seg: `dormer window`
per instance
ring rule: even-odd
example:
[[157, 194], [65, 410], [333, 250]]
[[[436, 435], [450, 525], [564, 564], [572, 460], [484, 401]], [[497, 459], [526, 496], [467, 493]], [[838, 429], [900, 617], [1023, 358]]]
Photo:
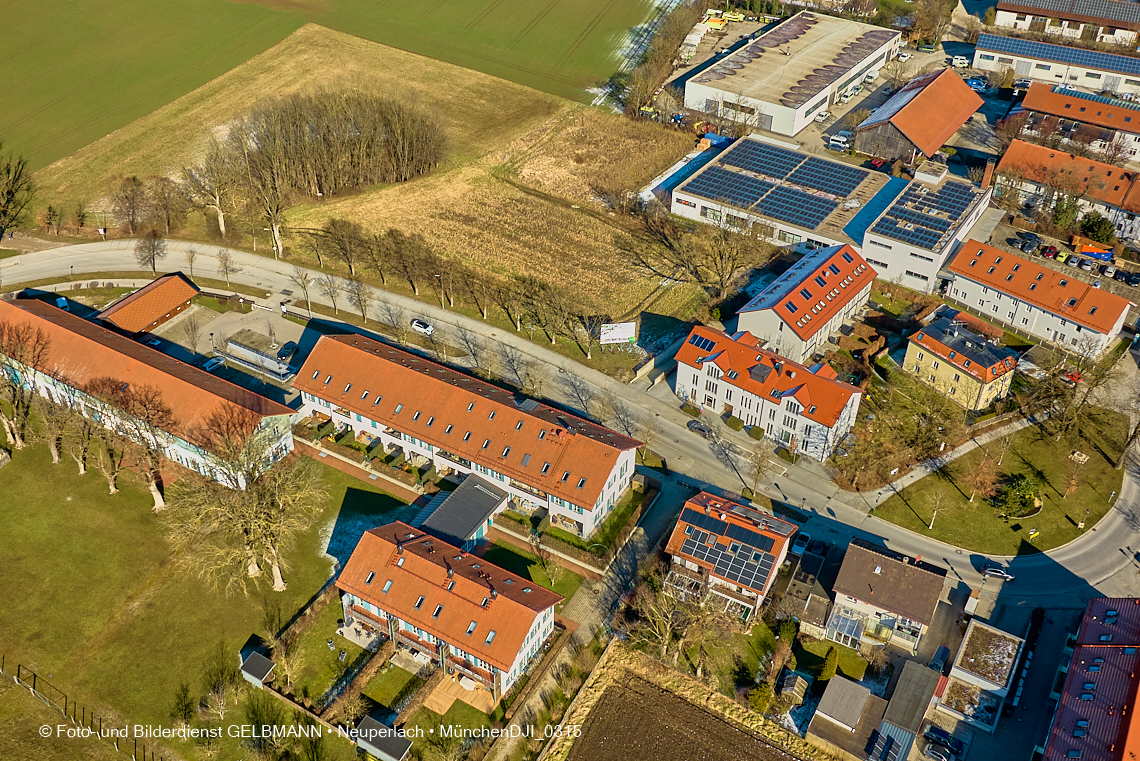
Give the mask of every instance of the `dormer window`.
[[350, 383], [345, 386], [343, 393], [347, 393], [351, 388], [352, 384]]
[[422, 595], [418, 597], [417, 601], [414, 606], [415, 610], [420, 610], [426, 598]]
[[433, 415], [431, 418], [430, 416], [426, 424], [429, 427], [433, 425], [435, 418]]
[[453, 429], [453, 424], [449, 424], [445, 429], [445, 434], [450, 434]]
[[312, 379], [316, 379], [318, 378], [320, 373], [319, 369], [315, 371], [314, 372], [311, 378]]
[[576, 487], [580, 489], [583, 488], [586, 482], [586, 478], [581, 478], [578, 483]]
[[325, 386], [326, 385], [331, 381], [332, 375], [330, 374], [331, 375], [327, 375], [324, 381]]
[[562, 476], [560, 480], [565, 483], [568, 479], [570, 475], [570, 471], [565, 471]]
[[414, 413], [413, 417], [413, 421], [418, 421], [421, 415], [421, 411], [418, 411]]
[[469, 636], [473, 634], [477, 626], [477, 622], [473, 620], [470, 623], [467, 629], [466, 634]]
[[467, 408], [467, 411], [472, 411], [473, 409], [474, 403], [472, 402], [471, 404], [470, 402]]
[[432, 619], [438, 619], [442, 611], [443, 605], [437, 605], [432, 615]]
[[481, 448], [485, 450], [489, 447], [490, 441], [490, 439], [486, 439], [483, 443]]
[[395, 409], [395, 414], [399, 414], [402, 410], [403, 406], [402, 404], [398, 404]]
[[520, 420], [519, 420], [516, 425], [515, 430], [521, 430], [524, 421]]
[[368, 390], [365, 390], [362, 395], [360, 400], [364, 400], [368, 396], [369, 392]]
[[365, 580], [365, 585], [370, 585], [375, 576], [375, 571], [370, 571]]
[[506, 446], [508, 447], [505, 447], [502, 453], [501, 457], [506, 458], [509, 454], [511, 450], [511, 446]]
[[543, 475], [547, 474], [550, 468], [551, 464], [550, 462], [545, 462], [543, 466], [542, 467], [541, 472]]
[[494, 420], [496, 412], [495, 411], [491, 411], [489, 415], [488, 420]]
[[465, 442], [469, 440], [471, 436], [471, 432], [467, 431], [463, 437], [463, 441]]

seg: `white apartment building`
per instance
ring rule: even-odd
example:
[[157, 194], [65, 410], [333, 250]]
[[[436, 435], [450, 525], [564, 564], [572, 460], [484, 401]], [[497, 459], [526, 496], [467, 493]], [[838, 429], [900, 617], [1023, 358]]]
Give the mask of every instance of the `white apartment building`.
[[747, 426], [760, 426], [767, 437], [784, 447], [821, 461], [828, 458], [854, 425], [861, 396], [860, 388], [838, 381], [835, 371], [823, 363], [807, 366], [794, 362], [761, 347], [758, 339], [746, 331], [732, 335], [711, 328], [697, 326], [676, 354], [675, 394], [691, 403], [718, 414], [726, 413], [740, 419]]
[[340, 431], [351, 427], [359, 442], [380, 442], [387, 453], [398, 446], [410, 460], [432, 461], [439, 473], [476, 473], [508, 492], [521, 510], [530, 512], [540, 508], [548, 509], [552, 522], [582, 536], [589, 536], [604, 520], [629, 489], [634, 473], [635, 452], [641, 442], [593, 423], [387, 345], [356, 335], [322, 336], [297, 375], [293, 386], [302, 393], [300, 414], [331, 417]]
[[1011, 67], [1017, 76], [1057, 84], [1063, 83], [1087, 88], [1098, 92], [1107, 90], [1119, 94], [1140, 94], [1140, 59], [1128, 56], [1100, 52], [1062, 44], [1054, 44], [987, 34], [981, 34], [975, 46], [973, 68], [981, 70], [999, 72]]
[[994, 25], [999, 27], [1052, 34], [1062, 38], [1081, 39], [1092, 42], [1126, 45], [1135, 45], [1140, 27], [1140, 7], [1138, 3], [1096, 0], [998, 0]]
[[1098, 356], [1110, 347], [1119, 334], [1132, 303], [1121, 297], [1093, 286], [1070, 275], [973, 240], [967, 240], [947, 269], [953, 276], [945, 295], [990, 320], [1006, 325], [1071, 352], [1087, 356]]
[[766, 342], [766, 347], [793, 361], [801, 363], [808, 361], [844, 322], [852, 319], [855, 313], [867, 303], [876, 273], [851, 245], [822, 248], [807, 254], [750, 301], [738, 313], [738, 328]]

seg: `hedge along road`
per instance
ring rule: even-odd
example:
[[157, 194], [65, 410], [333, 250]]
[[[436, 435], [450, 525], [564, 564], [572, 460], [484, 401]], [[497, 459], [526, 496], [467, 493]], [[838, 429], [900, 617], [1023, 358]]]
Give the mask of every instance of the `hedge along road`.
[[[516, 334], [425, 302], [372, 288], [377, 301], [395, 303], [411, 317], [422, 317], [437, 326], [463, 327], [493, 342], [516, 348], [547, 373], [544, 395], [571, 408], [576, 406], [565, 389], [566, 374], [583, 380], [595, 394], [609, 393], [630, 404], [641, 419], [653, 414], [661, 441], [654, 448], [667, 458], [671, 469], [686, 481], [739, 492], [746, 467], [739, 457], [728, 456], [726, 465], [708, 442], [685, 429], [690, 418], [676, 407], [555, 353]], [[1052, 600], [1069, 608], [1077, 603], [1073, 596], [1088, 597], [1092, 586], [1105, 595], [1121, 595], [1136, 588], [1136, 553], [1140, 548], [1140, 494], [1129, 466], [1115, 506], [1101, 522], [1072, 543], [1051, 551], [1005, 559], [1019, 578], [1002, 591], [1003, 605], [1024, 601], [1046, 605]], [[949, 568], [952, 575], [975, 587], [980, 586], [983, 558], [868, 515], [860, 497], [831, 488], [827, 494], [780, 474], [763, 491], [768, 497], [802, 508], [811, 515], [805, 529], [814, 536], [844, 547], [855, 535], [881, 542], [891, 549]], [[1, 282], [11, 284], [63, 276], [82, 280], [82, 273], [138, 270], [133, 240], [115, 240], [53, 248], [0, 261]], [[267, 302], [272, 307], [285, 298], [283, 290], [298, 291], [290, 282], [293, 264], [239, 250], [173, 240], [168, 242], [169, 255], [163, 262], [169, 272], [179, 268], [184, 252], [192, 246], [198, 253], [194, 273], [223, 280], [217, 269], [217, 252], [229, 250], [241, 271], [230, 278], [235, 283], [262, 288], [273, 294]], [[826, 488], [816, 476], [801, 476], [802, 480]], [[313, 301], [331, 306], [313, 289]]]

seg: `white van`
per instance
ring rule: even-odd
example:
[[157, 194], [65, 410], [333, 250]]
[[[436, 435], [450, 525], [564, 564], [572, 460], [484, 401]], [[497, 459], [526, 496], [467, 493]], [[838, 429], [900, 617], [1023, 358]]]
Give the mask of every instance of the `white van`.
[[868, 84], [872, 83], [878, 78], [879, 74], [879, 70], [874, 69], [867, 72], [865, 76], [863, 81]]
[[838, 134], [830, 137], [828, 141], [828, 148], [833, 150], [842, 151], [849, 151], [851, 147], [850, 137], [842, 134]]

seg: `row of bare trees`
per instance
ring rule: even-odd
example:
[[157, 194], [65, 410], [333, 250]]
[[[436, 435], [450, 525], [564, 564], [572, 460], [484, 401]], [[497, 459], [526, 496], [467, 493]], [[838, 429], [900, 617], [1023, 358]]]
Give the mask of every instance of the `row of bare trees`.
[[447, 142], [441, 118], [418, 105], [375, 93], [347, 90], [297, 94], [265, 101], [231, 126], [225, 139], [212, 139], [200, 163], [183, 169], [181, 178], [187, 197], [197, 207], [214, 214], [221, 236], [226, 237], [226, 216], [245, 206], [254, 210], [271, 232], [276, 255], [282, 251], [282, 227], [285, 210], [300, 200], [327, 197], [346, 190], [374, 184], [406, 181], [430, 171], [444, 158]]
[[[195, 423], [183, 425], [160, 388], [150, 384], [134, 384], [110, 375], [94, 377], [82, 383], [67, 379], [65, 370], [52, 364], [50, 335], [26, 323], [0, 322], [0, 424], [12, 449], [20, 450], [39, 440], [47, 444], [54, 465], [70, 455], [83, 476], [91, 463], [105, 477], [110, 495], [118, 492], [118, 477], [128, 463], [143, 477], [180, 564], [187, 570], [226, 592], [248, 591], [268, 568], [274, 591], [284, 591], [285, 554], [297, 534], [307, 529], [325, 501], [315, 462], [301, 457], [275, 465], [272, 448], [279, 445], [280, 428], [264, 424], [260, 414], [234, 404], [224, 404]], [[160, 487], [162, 470], [177, 467], [164, 456], [177, 434], [212, 455], [205, 474], [185, 469], [165, 496]], [[48, 374], [58, 382], [42, 381]]]

